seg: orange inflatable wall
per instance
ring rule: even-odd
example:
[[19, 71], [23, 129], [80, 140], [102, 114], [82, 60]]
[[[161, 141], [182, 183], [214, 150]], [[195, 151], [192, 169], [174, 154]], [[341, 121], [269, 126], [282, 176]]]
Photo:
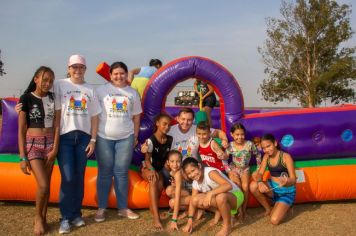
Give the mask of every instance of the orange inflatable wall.
[[[356, 199], [356, 159], [348, 159], [345, 165], [323, 166], [314, 166], [299, 168], [297, 164], [296, 171], [302, 174], [304, 181], [297, 183], [297, 192], [296, 203], [335, 200]], [[21, 173], [18, 163], [4, 162], [0, 162], [0, 200], [14, 200], [35, 201], [36, 183], [34, 177], [25, 175]], [[149, 208], [149, 202], [148, 183], [142, 179], [138, 172], [131, 170], [129, 172], [129, 190], [128, 203], [130, 208]], [[96, 185], [97, 167], [87, 167], [85, 178], [85, 196], [83, 201], [83, 205], [97, 207], [96, 190]], [[58, 166], [55, 166], [53, 172], [51, 183], [51, 193], [50, 202], [58, 202], [59, 198], [60, 177]], [[109, 207], [116, 207], [116, 201], [112, 187], [109, 202]], [[160, 207], [168, 207], [168, 198], [163, 193], [160, 200]], [[249, 199], [249, 206], [257, 206], [256, 200], [251, 196]], [[267, 171], [265, 178], [269, 175]]]

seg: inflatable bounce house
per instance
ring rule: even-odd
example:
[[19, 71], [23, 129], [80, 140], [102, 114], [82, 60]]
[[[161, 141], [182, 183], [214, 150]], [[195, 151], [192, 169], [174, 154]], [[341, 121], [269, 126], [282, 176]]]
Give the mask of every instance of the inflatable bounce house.
[[[295, 161], [297, 176], [297, 203], [319, 201], [356, 199], [356, 139], [354, 135], [356, 131], [356, 105], [350, 105], [322, 108], [268, 111], [262, 110], [244, 110], [243, 96], [237, 81], [231, 73], [221, 65], [209, 59], [200, 57], [186, 57], [172, 61], [158, 70], [150, 80], [145, 90], [142, 103], [143, 109], [139, 139], [141, 143], [152, 134], [153, 119], [159, 112], [164, 111], [174, 116], [178, 113], [180, 107], [165, 107], [166, 97], [176, 84], [190, 78], [197, 78], [208, 81], [213, 87], [220, 100], [220, 107], [215, 109], [212, 114], [213, 127], [223, 129], [228, 135], [231, 126], [237, 122], [243, 123], [248, 131], [247, 140], [271, 132], [280, 142], [282, 149], [290, 153]], [[0, 139], [0, 200], [13, 200], [34, 201], [36, 184], [33, 177], [22, 174], [19, 168], [19, 162], [17, 142], [17, 115], [13, 108], [17, 101], [2, 99], [2, 127]], [[136, 147], [129, 175], [129, 208], [147, 208], [149, 204], [148, 185], [139, 175], [138, 170], [143, 157], [139, 151], [139, 147]], [[96, 186], [97, 165], [95, 160], [89, 160], [86, 172], [85, 195], [83, 204], [89, 206], [96, 206]], [[51, 202], [58, 202], [60, 179], [59, 168], [55, 165], [51, 185]], [[108, 65], [102, 62], [97, 69], [98, 73], [108, 79]], [[112, 207], [116, 207], [113, 190], [108, 203]], [[167, 198], [162, 196], [160, 202], [161, 206], [167, 206]], [[249, 205], [252, 206], [257, 204], [250, 194]]]

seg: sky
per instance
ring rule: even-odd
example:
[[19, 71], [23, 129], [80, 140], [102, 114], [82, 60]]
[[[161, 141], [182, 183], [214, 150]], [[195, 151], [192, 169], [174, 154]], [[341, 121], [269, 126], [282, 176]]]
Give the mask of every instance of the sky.
[[[124, 61], [130, 69], [147, 65], [151, 58], [160, 58], [164, 64], [176, 59], [187, 56], [200, 56], [209, 58], [221, 64], [234, 75], [243, 92], [245, 107], [282, 106], [298, 106], [296, 102], [274, 104], [265, 102], [257, 91], [263, 80], [268, 77], [263, 73], [265, 67], [257, 50], [266, 41], [266, 17], [280, 18], [280, 0], [255, 0], [251, 1], [235, 0], [214, 1], [210, 0], [145, 0], [116, 1], [66, 0], [0, 0], [0, 49], [6, 75], [0, 77], [0, 97], [14, 96], [18, 97], [25, 90], [37, 68], [42, 65], [50, 66], [54, 71], [57, 79], [64, 78], [67, 72], [67, 60], [71, 54], [83, 54], [87, 61], [86, 81], [93, 84], [101, 84], [105, 81], [94, 71], [98, 64], [105, 61], [109, 64], [116, 61]], [[174, 91], [166, 101], [172, 101], [177, 90], [192, 90], [191, 81], [187, 81]], [[352, 6], [351, 27], [356, 31], [356, 7]], [[345, 44], [348, 46], [356, 46], [356, 35]], [[352, 5], [350, 0], [337, 2]]]

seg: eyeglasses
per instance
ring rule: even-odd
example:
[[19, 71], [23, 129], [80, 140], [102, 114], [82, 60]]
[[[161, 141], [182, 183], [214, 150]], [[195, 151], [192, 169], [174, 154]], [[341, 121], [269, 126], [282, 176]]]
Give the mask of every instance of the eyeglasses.
[[70, 66], [70, 67], [76, 70], [77, 69], [81, 69], [82, 70], [86, 69], [86, 66], [82, 65], [74, 65]]

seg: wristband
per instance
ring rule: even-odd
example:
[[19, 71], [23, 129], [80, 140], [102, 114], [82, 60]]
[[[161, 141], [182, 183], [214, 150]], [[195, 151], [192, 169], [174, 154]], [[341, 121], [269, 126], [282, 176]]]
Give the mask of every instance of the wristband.
[[177, 219], [172, 218], [170, 221], [173, 222], [177, 223]]
[[28, 158], [26, 157], [22, 157], [21, 156], [20, 161], [28, 161]]
[[262, 180], [258, 180], [257, 183], [264, 182]]
[[96, 139], [92, 138], [91, 137], [90, 142], [92, 142], [96, 143]]
[[150, 169], [148, 170], [155, 171], [155, 168], [153, 167], [147, 169]]
[[189, 219], [193, 219], [193, 216], [188, 215], [187, 218]]

